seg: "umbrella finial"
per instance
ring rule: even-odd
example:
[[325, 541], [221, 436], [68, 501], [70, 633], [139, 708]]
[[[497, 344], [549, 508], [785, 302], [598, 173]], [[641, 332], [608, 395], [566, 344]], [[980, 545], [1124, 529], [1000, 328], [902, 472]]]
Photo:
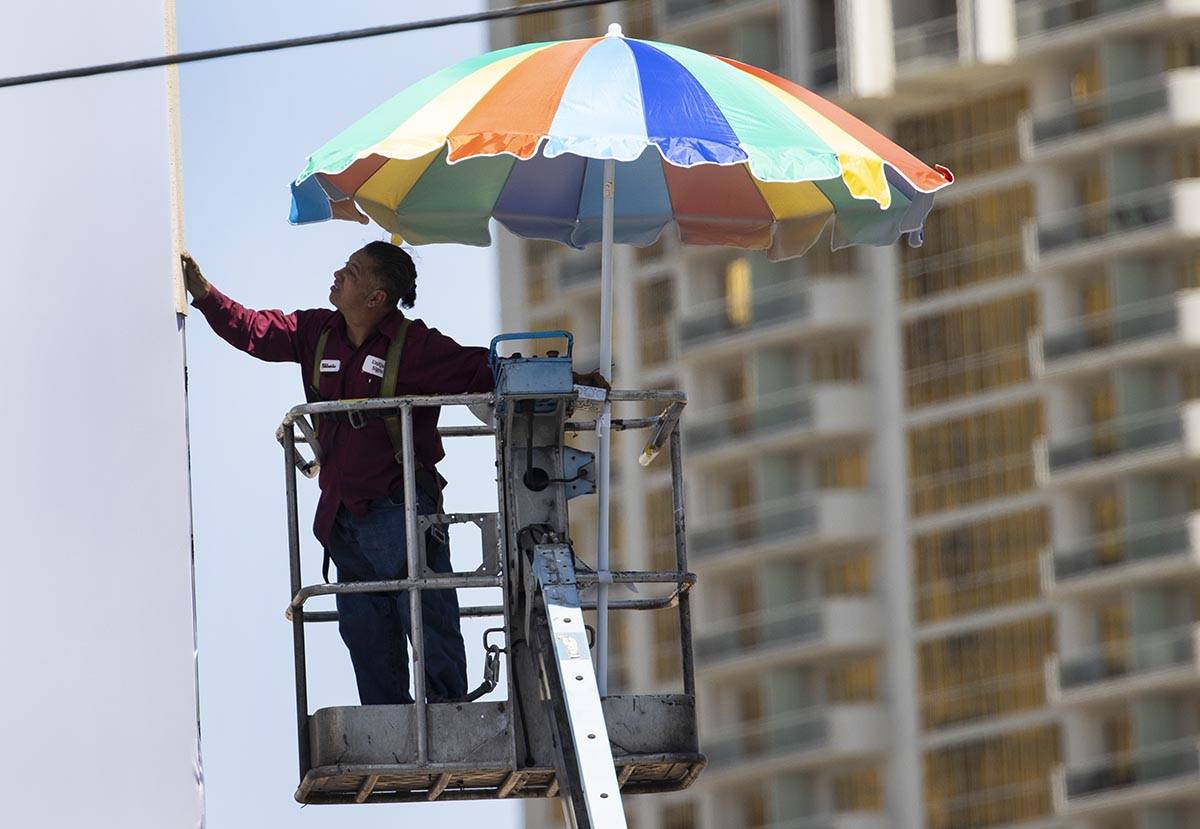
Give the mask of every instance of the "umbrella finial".
[[609, 37], [624, 37], [620, 23], [611, 23], [608, 28], [607, 35]]

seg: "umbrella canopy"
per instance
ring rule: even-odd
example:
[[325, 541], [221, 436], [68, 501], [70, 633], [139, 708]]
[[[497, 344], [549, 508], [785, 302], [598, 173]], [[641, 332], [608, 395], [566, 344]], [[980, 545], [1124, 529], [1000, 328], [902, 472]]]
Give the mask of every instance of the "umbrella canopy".
[[935, 193], [953, 179], [947, 170], [931, 168], [853, 116], [793, 82], [748, 65], [675, 45], [623, 38], [616, 29], [606, 37], [522, 45], [471, 58], [412, 85], [339, 134], [311, 156], [293, 186], [291, 222], [304, 223], [337, 218], [376, 223], [410, 244], [444, 242], [489, 245], [488, 219], [493, 217], [518, 236], [558, 241], [577, 248], [601, 241], [603, 160], [616, 160], [613, 238], [618, 244], [649, 245], [673, 222], [683, 243], [765, 249], [775, 260], [802, 254], [833, 221], [832, 245], [891, 244], [903, 233], [920, 233]]

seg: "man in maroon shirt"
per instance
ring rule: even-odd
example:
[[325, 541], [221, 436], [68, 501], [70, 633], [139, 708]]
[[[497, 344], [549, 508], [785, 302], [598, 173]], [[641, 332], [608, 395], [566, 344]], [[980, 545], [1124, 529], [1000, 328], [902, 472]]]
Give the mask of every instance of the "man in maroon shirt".
[[[494, 387], [486, 348], [463, 346], [415, 318], [407, 321], [399, 307], [410, 309], [415, 301], [416, 268], [406, 251], [384, 242], [372, 242], [354, 253], [335, 274], [328, 298], [336, 310], [256, 311], [243, 307], [208, 283], [190, 254], [182, 256], [186, 284], [196, 306], [219, 336], [238, 349], [265, 361], [299, 363], [308, 399], [329, 400], [378, 397], [389, 347], [396, 336], [404, 336], [395, 391], [396, 396], [489, 392]], [[340, 582], [406, 578], [407, 570], [401, 467], [382, 417], [352, 422], [344, 416], [320, 416], [317, 437], [323, 450], [314, 533], [336, 565]], [[350, 652], [362, 704], [411, 703], [406, 643], [409, 632], [409, 592], [394, 596], [375, 594], [337, 595], [339, 629]], [[421, 590], [425, 643], [427, 695], [430, 701], [449, 701], [467, 696], [466, 663], [455, 590]], [[424, 406], [413, 410], [413, 451], [427, 481], [444, 454], [437, 428], [439, 409]], [[446, 535], [439, 530], [427, 535], [427, 563], [434, 572], [452, 571]], [[438, 511], [428, 485], [417, 493], [418, 511], [423, 514]], [[317, 347], [326, 331], [318, 368]], [[316, 389], [308, 381], [319, 375]]]

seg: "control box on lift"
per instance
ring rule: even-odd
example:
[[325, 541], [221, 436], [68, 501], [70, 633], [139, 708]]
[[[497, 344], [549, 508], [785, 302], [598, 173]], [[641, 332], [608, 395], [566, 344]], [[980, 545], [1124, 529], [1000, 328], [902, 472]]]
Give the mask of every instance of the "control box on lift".
[[[574, 390], [572, 359], [574, 336], [567, 331], [549, 331], [544, 332], [524, 332], [501, 335], [493, 339], [489, 357], [496, 380], [498, 404], [507, 399], [518, 399], [526, 396], [569, 395]], [[521, 340], [561, 338], [567, 341], [567, 354], [563, 355], [556, 351], [549, 351], [545, 357], [531, 356], [527, 357], [517, 353], [509, 357], [499, 358], [496, 348], [499, 342]]]

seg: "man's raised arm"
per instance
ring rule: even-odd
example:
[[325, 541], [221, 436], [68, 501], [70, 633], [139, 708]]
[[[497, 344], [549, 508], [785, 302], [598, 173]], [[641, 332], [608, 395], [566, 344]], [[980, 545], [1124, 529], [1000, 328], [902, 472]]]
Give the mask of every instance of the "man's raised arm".
[[203, 313], [213, 330], [224, 340], [240, 350], [265, 361], [278, 362], [298, 362], [302, 359], [298, 338], [299, 312], [287, 313], [276, 310], [259, 311], [247, 308], [226, 296], [209, 283], [192, 257], [186, 252], [181, 256], [186, 288], [193, 299], [192, 305]]

